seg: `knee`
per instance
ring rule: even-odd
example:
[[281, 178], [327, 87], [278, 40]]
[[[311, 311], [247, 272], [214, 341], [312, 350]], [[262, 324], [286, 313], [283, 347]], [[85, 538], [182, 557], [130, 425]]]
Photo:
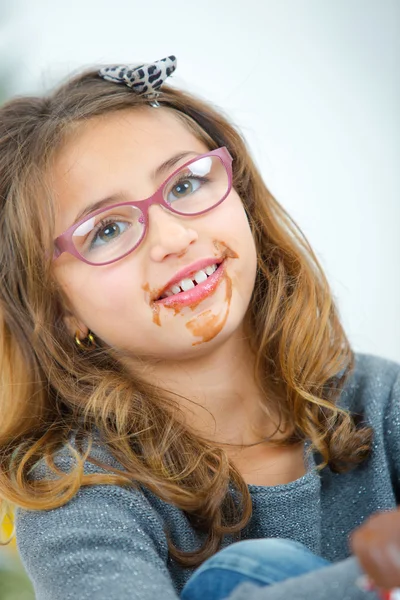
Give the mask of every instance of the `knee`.
[[[258, 585], [267, 585], [317, 569], [330, 564], [326, 560], [314, 554], [305, 546], [299, 542], [282, 538], [260, 538], [262, 539], [243, 540], [232, 544], [224, 548], [205, 561], [192, 576], [185, 589], [182, 599], [212, 597], [211, 592], [222, 586], [225, 592], [232, 589], [233, 585], [245, 581], [249, 581]], [[193, 596], [193, 590], [200, 590], [203, 595]]]
[[224, 565], [233, 568], [237, 568], [241, 565], [246, 564], [256, 572], [257, 569], [266, 569], [270, 572], [272, 571], [281, 572], [290, 570], [295, 575], [328, 565], [328, 561], [312, 552], [309, 548], [299, 542], [293, 540], [281, 538], [262, 538], [260, 539], [244, 540], [234, 543], [223, 549], [206, 561], [209, 566], [215, 566]]
[[264, 558], [269, 557], [279, 561], [284, 557], [285, 559], [306, 553], [310, 554], [311, 552], [307, 547], [299, 542], [290, 539], [280, 538], [261, 538], [259, 539], [243, 540], [232, 544], [221, 550], [219, 554], [225, 557], [240, 555], [252, 557], [263, 556]]

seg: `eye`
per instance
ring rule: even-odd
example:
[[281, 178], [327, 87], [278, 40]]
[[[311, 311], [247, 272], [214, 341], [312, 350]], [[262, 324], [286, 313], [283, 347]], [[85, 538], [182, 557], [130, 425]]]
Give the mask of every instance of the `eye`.
[[98, 247], [102, 245], [106, 244], [119, 238], [121, 234], [125, 232], [132, 224], [122, 221], [118, 221], [111, 219], [105, 219], [100, 222], [96, 227], [93, 237], [90, 243], [90, 249]]
[[[208, 178], [192, 175], [183, 174], [174, 182], [172, 187], [168, 193], [166, 198], [167, 202], [171, 203], [177, 200], [188, 197], [200, 188], [202, 183], [208, 182]], [[169, 196], [172, 194], [172, 198]]]

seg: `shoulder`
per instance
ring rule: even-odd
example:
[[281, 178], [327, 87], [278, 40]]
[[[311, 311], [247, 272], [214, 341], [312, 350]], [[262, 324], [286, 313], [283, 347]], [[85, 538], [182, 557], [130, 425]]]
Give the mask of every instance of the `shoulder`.
[[[57, 505], [56, 498], [50, 498], [55, 507], [48, 509], [44, 505], [44, 510], [33, 510], [17, 509], [16, 517], [20, 532], [28, 523], [34, 530], [39, 523], [49, 525], [75, 527], [79, 521], [90, 521], [93, 526], [117, 530], [121, 528], [131, 527], [151, 539], [159, 554], [166, 555], [167, 547], [164, 531], [163, 516], [154, 508], [143, 488], [127, 475], [125, 485], [113, 483], [112, 478], [116, 471], [123, 475], [126, 470], [123, 466], [113, 455], [106, 444], [102, 441], [97, 431], [95, 431], [88, 459], [83, 463], [83, 474], [92, 478], [86, 483], [79, 477], [75, 480], [76, 488], [72, 490], [68, 501]], [[42, 458], [30, 471], [29, 478], [39, 482], [42, 490], [46, 480], [60, 479], [73, 471], [77, 464], [76, 457], [77, 450], [76, 433], [71, 433], [68, 444], [59, 449], [51, 458], [58, 471], [58, 475], [51, 469], [46, 459]], [[98, 475], [110, 475], [109, 483], [96, 481]], [[84, 451], [88, 447], [86, 441], [83, 445]], [[63, 485], [59, 484], [58, 491], [63, 490]]]
[[370, 354], [357, 352], [354, 354], [355, 358], [355, 365], [354, 374], [359, 383], [363, 382], [368, 384], [379, 383], [391, 386], [399, 375], [400, 371], [400, 364], [397, 362], [381, 356]]
[[354, 369], [343, 388], [337, 405], [356, 414], [364, 415], [368, 420], [375, 417], [391, 407], [390, 406], [397, 397], [400, 402], [400, 364], [392, 360], [380, 356], [357, 352], [355, 355], [355, 362]]
[[398, 489], [400, 478], [400, 365], [395, 361], [374, 355], [361, 353], [355, 353], [355, 368], [346, 383], [337, 404], [351, 413], [355, 421], [372, 427], [374, 433], [373, 450], [381, 467], [388, 459], [393, 475], [394, 486]]
[[[114, 456], [107, 445], [102, 439], [100, 434], [97, 429], [83, 437], [82, 446], [82, 450], [78, 444], [78, 427], [69, 434], [67, 443], [58, 448], [52, 455], [52, 459], [56, 467], [63, 473], [71, 471], [77, 465], [77, 457], [82, 456], [82, 452], [86, 452], [90, 442], [90, 450], [89, 455], [84, 463], [84, 474], [104, 474], [112, 472], [114, 470], [125, 471], [124, 467]], [[53, 478], [54, 474], [47, 461], [43, 458], [34, 465], [30, 472], [29, 477], [34, 480], [49, 478]]]

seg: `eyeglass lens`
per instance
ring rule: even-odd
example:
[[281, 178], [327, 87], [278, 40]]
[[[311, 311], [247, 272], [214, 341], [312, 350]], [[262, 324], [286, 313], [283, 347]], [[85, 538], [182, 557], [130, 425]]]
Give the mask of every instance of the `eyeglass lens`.
[[[143, 214], [138, 206], [125, 205], [105, 210], [87, 220], [75, 229], [72, 238], [75, 247], [82, 257], [93, 263], [104, 263], [115, 260], [129, 252], [140, 242], [144, 235], [145, 223]], [[229, 185], [229, 177], [224, 164], [218, 156], [202, 157], [179, 170], [168, 182], [164, 187], [163, 198], [172, 210], [184, 215], [190, 215], [209, 210], [219, 203], [227, 192]]]

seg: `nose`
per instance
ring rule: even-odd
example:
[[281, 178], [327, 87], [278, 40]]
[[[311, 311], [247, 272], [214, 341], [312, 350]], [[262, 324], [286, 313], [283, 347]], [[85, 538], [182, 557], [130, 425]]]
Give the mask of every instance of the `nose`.
[[154, 205], [149, 208], [149, 221], [148, 242], [150, 249], [150, 258], [156, 262], [160, 262], [169, 255], [174, 254], [180, 254], [185, 251], [190, 245], [198, 239], [198, 234], [194, 229], [190, 228], [186, 218], [170, 213], [165, 209], [160, 206]]

